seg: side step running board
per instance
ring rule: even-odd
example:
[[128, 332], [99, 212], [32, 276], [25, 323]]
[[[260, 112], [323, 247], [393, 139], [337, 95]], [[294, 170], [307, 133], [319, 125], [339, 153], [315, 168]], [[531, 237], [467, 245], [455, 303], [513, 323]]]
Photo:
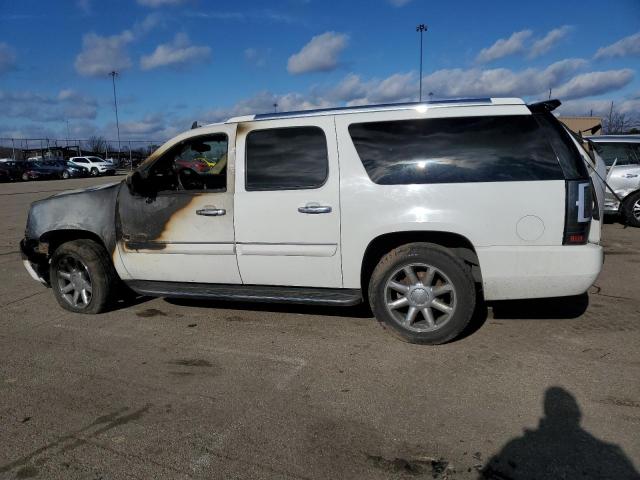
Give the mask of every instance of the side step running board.
[[360, 289], [338, 289], [299, 287], [216, 284], [135, 280], [125, 282], [127, 286], [139, 294], [148, 296], [182, 298], [213, 300], [221, 300], [276, 303], [292, 303], [334, 306], [351, 306], [363, 302]]

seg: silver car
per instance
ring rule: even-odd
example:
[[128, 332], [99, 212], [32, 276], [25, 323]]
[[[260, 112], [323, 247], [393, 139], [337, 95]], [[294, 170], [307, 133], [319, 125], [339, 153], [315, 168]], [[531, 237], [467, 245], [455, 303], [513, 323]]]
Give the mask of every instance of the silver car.
[[607, 182], [619, 197], [621, 202], [608, 190], [605, 195], [604, 214], [621, 214], [630, 226], [640, 227], [640, 135], [603, 135], [587, 137], [593, 144], [597, 152], [603, 159], [607, 167]]

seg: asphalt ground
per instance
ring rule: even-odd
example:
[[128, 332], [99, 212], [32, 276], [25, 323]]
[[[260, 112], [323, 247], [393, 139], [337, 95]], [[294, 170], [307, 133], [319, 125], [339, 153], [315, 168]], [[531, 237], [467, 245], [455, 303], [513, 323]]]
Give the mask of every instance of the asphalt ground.
[[23, 268], [18, 251], [30, 202], [64, 190], [115, 180], [104, 178], [4, 184], [0, 188], [0, 478], [84, 479], [265, 478], [319, 479], [338, 478], [480, 478], [503, 479], [538, 478], [640, 478], [640, 229], [627, 228], [614, 221], [604, 225], [605, 267], [590, 295], [571, 299], [498, 303], [478, 312], [474, 329], [462, 339], [437, 347], [409, 345], [384, 331], [365, 308], [329, 308], [138, 299], [100, 316], [73, 315], [59, 308], [50, 291], [32, 280]]

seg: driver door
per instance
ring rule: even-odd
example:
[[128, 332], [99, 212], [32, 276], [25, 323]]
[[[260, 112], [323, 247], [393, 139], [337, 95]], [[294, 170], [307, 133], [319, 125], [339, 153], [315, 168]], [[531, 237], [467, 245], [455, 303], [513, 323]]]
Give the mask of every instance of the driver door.
[[132, 192], [125, 185], [119, 190], [117, 226], [118, 248], [124, 270], [123, 278], [139, 280], [239, 284], [241, 281], [236, 260], [233, 218], [234, 165], [235, 125], [218, 125], [189, 132], [177, 138], [173, 145], [164, 148], [158, 159], [140, 169], [145, 184], [144, 193]]

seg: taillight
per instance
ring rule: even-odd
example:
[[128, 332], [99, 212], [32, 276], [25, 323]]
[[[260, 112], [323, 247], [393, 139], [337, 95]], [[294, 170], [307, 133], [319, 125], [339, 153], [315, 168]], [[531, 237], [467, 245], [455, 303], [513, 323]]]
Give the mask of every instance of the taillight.
[[578, 245], [587, 244], [592, 216], [593, 202], [592, 187], [590, 181], [578, 180], [568, 180], [566, 183], [566, 203], [565, 224], [563, 244], [568, 245]]

